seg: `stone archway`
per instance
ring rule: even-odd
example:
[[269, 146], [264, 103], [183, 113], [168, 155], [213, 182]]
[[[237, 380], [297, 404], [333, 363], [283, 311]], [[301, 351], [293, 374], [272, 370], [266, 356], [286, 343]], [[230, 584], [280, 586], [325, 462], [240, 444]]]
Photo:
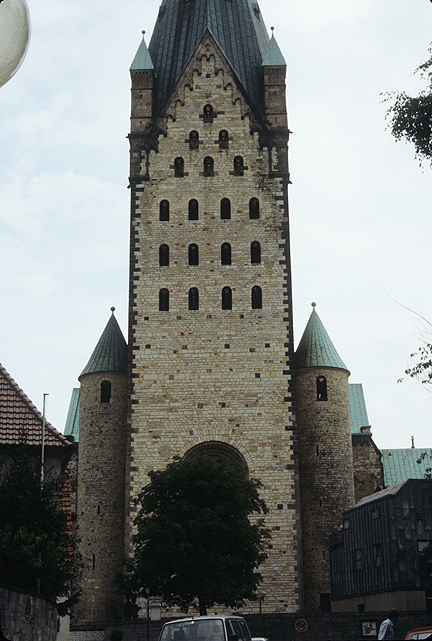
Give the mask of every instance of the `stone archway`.
[[246, 477], [249, 476], [247, 463], [242, 454], [234, 447], [224, 442], [216, 441], [206, 441], [198, 444], [189, 449], [184, 455], [184, 459], [198, 454], [203, 454], [216, 457], [223, 457], [240, 465], [244, 472]]

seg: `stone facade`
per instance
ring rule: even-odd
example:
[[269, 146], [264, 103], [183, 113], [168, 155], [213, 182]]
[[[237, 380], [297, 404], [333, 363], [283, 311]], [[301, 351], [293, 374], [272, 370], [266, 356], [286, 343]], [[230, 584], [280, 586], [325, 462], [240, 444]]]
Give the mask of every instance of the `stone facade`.
[[[128, 506], [146, 482], [149, 470], [165, 468], [174, 455], [184, 455], [197, 446], [214, 448], [218, 444], [245, 462], [249, 474], [263, 481], [263, 494], [270, 511], [266, 521], [274, 534], [263, 573], [264, 610], [271, 612], [296, 612], [301, 606], [299, 579], [299, 511], [289, 358], [293, 348], [291, 337], [291, 295], [288, 254], [286, 127], [283, 136], [274, 135], [252, 110], [212, 36], [207, 32], [176, 88], [165, 111], [150, 132], [131, 136], [131, 175], [135, 178], [132, 208], [131, 317], [132, 381]], [[151, 102], [138, 94], [133, 101], [132, 123], [135, 130], [145, 126], [145, 106]], [[159, 311], [159, 290], [169, 291], [169, 311]], [[191, 287], [199, 291], [199, 309], [189, 309], [188, 298]], [[222, 289], [230, 287], [233, 308], [222, 309]], [[159, 266], [160, 246], [169, 246], [169, 265]], [[252, 288], [261, 287], [262, 305], [252, 308]], [[230, 244], [231, 264], [221, 264], [222, 244]], [[249, 207], [252, 198], [259, 200], [259, 218], [250, 219]], [[198, 220], [189, 220], [189, 200], [198, 201]], [[230, 218], [221, 218], [221, 199], [230, 199]], [[169, 201], [169, 220], [160, 221], [160, 207], [163, 200]], [[260, 262], [251, 262], [251, 243], [260, 243]], [[190, 244], [198, 246], [198, 264], [189, 264]], [[132, 73], [133, 88], [143, 84], [143, 72]], [[176, 177], [176, 158], [183, 158], [184, 168]], [[220, 145], [220, 131], [229, 132], [227, 145]], [[190, 132], [198, 132], [198, 144], [192, 144]], [[205, 105], [211, 105], [212, 117], [206, 116]], [[237, 158], [242, 157], [242, 170], [236, 166]], [[141, 157], [138, 182], [136, 160]]]
[[[297, 417], [299, 428], [299, 460], [302, 515], [303, 549], [303, 574], [305, 586], [305, 607], [307, 611], [317, 611], [330, 605], [329, 535], [341, 527], [341, 513], [354, 505], [354, 481], [352, 455], [350, 413], [348, 382], [349, 371], [330, 367], [312, 367], [298, 370], [296, 374]], [[317, 400], [317, 377], [325, 377], [327, 385], [327, 400]]]
[[355, 493], [355, 502], [359, 501], [363, 497], [371, 495], [379, 489], [384, 487], [384, 474], [380, 451], [375, 444], [369, 431], [364, 433], [352, 435], [354, 475]]
[[[124, 556], [125, 460], [127, 398], [127, 374], [122, 372], [104, 372], [81, 376], [80, 415], [80, 433], [77, 494], [77, 533], [78, 549], [82, 557], [83, 569], [80, 583], [82, 594], [74, 612], [77, 622], [83, 621], [90, 622], [119, 617], [122, 613], [122, 597], [115, 588], [114, 581], [117, 573], [121, 571]], [[101, 402], [101, 384], [106, 381], [111, 382], [111, 397], [109, 402]]]

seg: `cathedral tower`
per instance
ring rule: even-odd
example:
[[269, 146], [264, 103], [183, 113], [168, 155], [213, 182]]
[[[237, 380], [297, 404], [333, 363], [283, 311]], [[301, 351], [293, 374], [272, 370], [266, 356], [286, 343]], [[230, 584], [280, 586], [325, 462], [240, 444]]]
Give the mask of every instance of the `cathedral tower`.
[[[270, 509], [267, 520], [273, 536], [264, 572], [262, 612], [296, 612], [303, 607], [299, 566], [300, 542], [300, 516], [295, 434], [292, 412], [292, 301], [289, 246], [287, 189], [289, 181], [287, 151], [288, 134], [285, 94], [286, 64], [274, 37], [269, 39], [258, 4], [249, 0], [163, 0], [149, 48], [142, 41], [131, 67], [132, 89], [130, 189], [131, 193], [131, 251], [129, 328], [131, 357], [131, 405], [127, 467], [127, 507], [148, 481], [148, 471], [163, 468], [176, 456], [200, 450], [236, 458], [245, 465], [250, 475], [263, 481], [262, 495]], [[126, 525], [126, 543], [130, 542], [134, 507]], [[257, 611], [258, 604], [251, 604], [249, 611]]]
[[305, 589], [305, 611], [330, 610], [330, 581], [329, 560], [330, 534], [341, 527], [341, 513], [354, 505], [354, 483], [348, 378], [350, 374], [333, 345], [312, 303], [313, 310], [296, 352], [296, 388], [299, 458], [303, 544], [303, 566]]
[[82, 594], [74, 612], [77, 624], [104, 621], [121, 616], [123, 596], [116, 591], [114, 583], [117, 573], [121, 571], [124, 554], [125, 471], [125, 455], [127, 416], [127, 345], [111, 307], [112, 314], [86, 366], [80, 376], [79, 439], [77, 498], [78, 547], [83, 565], [80, 583]]

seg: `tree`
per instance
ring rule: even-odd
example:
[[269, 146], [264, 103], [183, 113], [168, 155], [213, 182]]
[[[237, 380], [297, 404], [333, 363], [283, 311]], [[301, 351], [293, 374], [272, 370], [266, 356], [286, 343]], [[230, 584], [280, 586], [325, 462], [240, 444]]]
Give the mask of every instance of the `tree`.
[[424, 160], [432, 163], [432, 46], [429, 50], [430, 55], [429, 59], [418, 67], [415, 72], [420, 74], [427, 82], [427, 88], [420, 92], [418, 96], [412, 97], [404, 92], [386, 94], [385, 100], [394, 100], [393, 104], [388, 110], [386, 116], [390, 123], [391, 132], [397, 141], [404, 138], [415, 145], [416, 156], [421, 166]]
[[0, 486], [0, 574], [2, 582], [22, 590], [38, 594], [51, 599], [62, 596], [70, 596], [70, 588], [76, 565], [73, 558], [71, 533], [67, 513], [60, 508], [60, 483], [56, 480], [47, 480], [41, 489], [40, 471], [29, 454], [26, 444], [18, 445], [10, 461], [3, 457], [1, 468], [2, 474]]
[[200, 614], [206, 614], [207, 608], [217, 603], [230, 607], [239, 607], [248, 599], [252, 599], [262, 577], [257, 568], [266, 559], [265, 546], [270, 536], [261, 517], [256, 516], [252, 523], [249, 517], [267, 513], [267, 507], [259, 495], [261, 484], [258, 480], [248, 479], [240, 465], [221, 457], [195, 455], [181, 460], [177, 458], [162, 471], [149, 472], [150, 482], [139, 494], [137, 504], [140, 508], [134, 522], [137, 530], [133, 540], [135, 545], [134, 555], [128, 566], [127, 584], [141, 596], [159, 595], [171, 606], [176, 605], [185, 611], [198, 600]]

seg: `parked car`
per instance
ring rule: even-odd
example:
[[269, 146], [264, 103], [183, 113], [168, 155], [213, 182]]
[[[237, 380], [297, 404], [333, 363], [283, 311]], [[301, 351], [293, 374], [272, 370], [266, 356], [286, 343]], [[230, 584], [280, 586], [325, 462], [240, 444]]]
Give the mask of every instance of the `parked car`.
[[[223, 615], [217, 616], [213, 615], [211, 616], [189, 617], [166, 622], [163, 626], [159, 637], [159, 641], [257, 641], [258, 639], [252, 639], [246, 622], [243, 617], [231, 615]], [[268, 641], [260, 636], [258, 641]]]
[[405, 638], [407, 640], [412, 640], [412, 641], [428, 639], [430, 637], [432, 640], [432, 626], [428, 626], [430, 627], [419, 628], [411, 630], [408, 632]]

